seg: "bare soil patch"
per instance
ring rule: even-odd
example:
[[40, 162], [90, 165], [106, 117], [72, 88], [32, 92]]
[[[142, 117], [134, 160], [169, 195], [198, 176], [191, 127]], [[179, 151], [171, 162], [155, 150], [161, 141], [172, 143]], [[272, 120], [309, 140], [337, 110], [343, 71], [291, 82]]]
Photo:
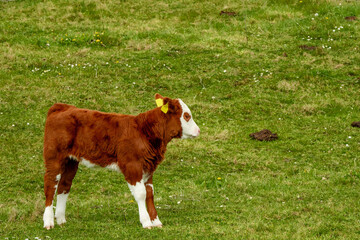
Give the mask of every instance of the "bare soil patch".
[[249, 136], [254, 139], [261, 141], [272, 141], [278, 139], [278, 137], [277, 133], [273, 133], [269, 130], [268, 129], [264, 129], [260, 131], [255, 133], [251, 133]]
[[360, 121], [358, 122], [354, 122], [350, 125], [353, 127], [359, 127], [360, 129]]
[[235, 12], [222, 11], [221, 10], [220, 15], [236, 16], [236, 13]]
[[304, 45], [300, 45], [299, 48], [306, 50], [314, 50], [318, 47], [312, 46]]
[[355, 16], [349, 16], [345, 17], [345, 20], [352, 21], [358, 20], [357, 19], [357, 17]]

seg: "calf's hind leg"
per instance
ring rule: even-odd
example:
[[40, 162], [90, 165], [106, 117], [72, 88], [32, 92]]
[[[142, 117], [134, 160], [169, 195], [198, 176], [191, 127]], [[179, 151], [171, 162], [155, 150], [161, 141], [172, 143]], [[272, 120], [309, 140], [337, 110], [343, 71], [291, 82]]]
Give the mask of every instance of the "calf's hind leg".
[[50, 165], [51, 164], [46, 164], [46, 170], [44, 178], [44, 191], [46, 199], [45, 202], [45, 209], [43, 217], [44, 224], [44, 228], [48, 229], [48, 230], [54, 227], [54, 221], [53, 202], [54, 196], [61, 176], [60, 171], [60, 165], [55, 161]]
[[76, 161], [69, 158], [68, 158], [65, 164], [64, 170], [61, 176], [57, 191], [57, 199], [55, 215], [56, 220], [59, 225], [64, 224], [66, 221], [65, 216], [66, 204], [69, 193], [72, 183], [74, 177], [75, 177], [78, 167], [79, 163]]

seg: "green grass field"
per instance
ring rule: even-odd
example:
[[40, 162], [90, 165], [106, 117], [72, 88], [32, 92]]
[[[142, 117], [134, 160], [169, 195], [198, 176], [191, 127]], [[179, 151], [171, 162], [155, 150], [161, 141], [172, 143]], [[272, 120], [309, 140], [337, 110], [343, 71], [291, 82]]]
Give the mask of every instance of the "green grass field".
[[[0, 163], [0, 239], [304, 239], [360, 239], [360, 129], [349, 126], [354, 121], [360, 121], [360, 3], [356, 0], [251, 0], [171, 1], [129, 0], [113, 1], [87, 0], [77, 1], [1, 0], [0, 5]], [[169, 144], [165, 160], [154, 174], [155, 199], [160, 219], [165, 226], [161, 229], [143, 230], [138, 218], [137, 206], [122, 175], [102, 169], [91, 170], [81, 166], [75, 178], [67, 205], [67, 224], [48, 231], [43, 228], [42, 216], [44, 208], [43, 179], [44, 170], [42, 154], [44, 124], [48, 108], [57, 101], [84, 108], [135, 115], [155, 107], [154, 93], [173, 98], [181, 98], [190, 108], [201, 131], [200, 138], [191, 140], [174, 140]], [[261, 142], [250, 139], [249, 134], [266, 128], [279, 134], [279, 139], [272, 142]], [[225, 14], [219, 15], [221, 11], [236, 12], [235, 17]], [[355, 15], [358, 19], [344, 19]]]

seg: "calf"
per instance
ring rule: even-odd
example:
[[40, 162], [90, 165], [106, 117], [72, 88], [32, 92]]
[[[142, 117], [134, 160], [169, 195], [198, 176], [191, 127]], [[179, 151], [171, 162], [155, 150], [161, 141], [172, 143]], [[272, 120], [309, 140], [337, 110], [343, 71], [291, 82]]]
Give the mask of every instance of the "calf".
[[57, 189], [57, 203], [55, 216], [59, 225], [65, 223], [65, 213], [66, 203], [73, 180], [78, 168], [79, 162], [89, 167], [100, 166], [123, 173], [130, 189], [138, 205], [140, 220], [143, 228], [162, 227], [154, 205], [152, 176], [158, 165], [164, 158], [167, 144], [174, 138], [194, 138], [200, 134], [200, 130], [192, 118], [191, 111], [181, 99], [172, 99], [156, 94], [155, 98], [158, 107], [136, 116], [102, 112], [77, 108], [73, 106], [59, 103], [54, 105], [49, 109], [45, 125], [44, 146], [44, 159], [46, 170], [44, 178], [44, 190], [46, 198], [44, 216], [43, 214], [44, 228], [49, 229], [54, 227], [53, 200]]

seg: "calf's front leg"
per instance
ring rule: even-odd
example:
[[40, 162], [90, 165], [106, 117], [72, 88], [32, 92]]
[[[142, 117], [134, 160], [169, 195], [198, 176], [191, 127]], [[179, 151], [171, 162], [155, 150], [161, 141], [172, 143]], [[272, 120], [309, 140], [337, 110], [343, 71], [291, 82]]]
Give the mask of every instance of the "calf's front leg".
[[149, 229], [153, 226], [146, 208], [146, 190], [144, 182], [144, 181], [141, 177], [141, 180], [137, 181], [128, 181], [128, 186], [138, 205], [140, 221], [143, 227], [143, 228], [147, 228]]
[[158, 217], [158, 216], [154, 203], [154, 187], [153, 189], [152, 175], [145, 184], [146, 190], [146, 203], [148, 212], [152, 223], [152, 227], [162, 227], [162, 224]]

